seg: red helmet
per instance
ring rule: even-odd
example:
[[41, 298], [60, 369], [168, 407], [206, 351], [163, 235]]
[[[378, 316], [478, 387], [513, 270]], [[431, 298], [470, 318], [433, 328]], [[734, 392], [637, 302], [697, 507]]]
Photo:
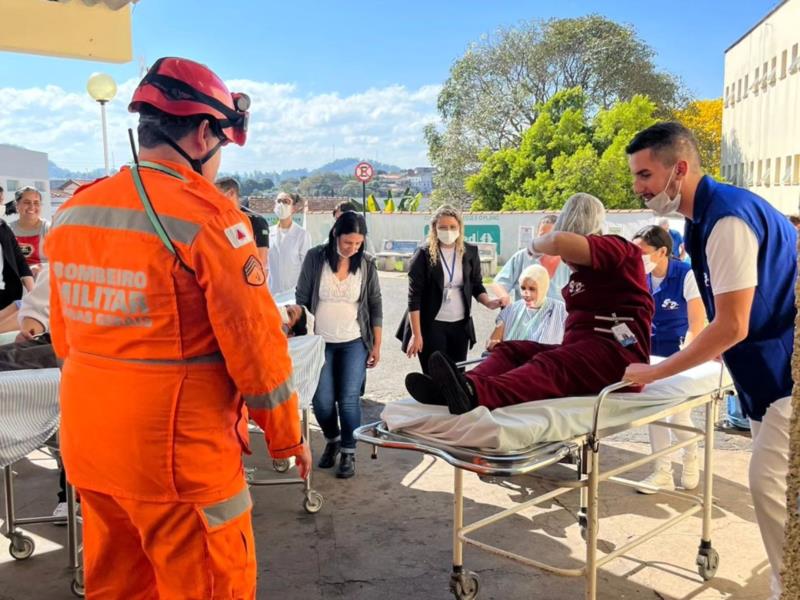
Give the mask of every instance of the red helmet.
[[190, 60], [181, 58], [165, 57], [156, 61], [137, 87], [128, 108], [130, 112], [139, 112], [141, 105], [149, 105], [168, 114], [178, 116], [209, 115], [215, 119], [222, 133], [227, 140], [242, 146], [246, 140], [250, 101], [249, 97], [242, 93], [231, 93], [223, 81], [206, 66]]

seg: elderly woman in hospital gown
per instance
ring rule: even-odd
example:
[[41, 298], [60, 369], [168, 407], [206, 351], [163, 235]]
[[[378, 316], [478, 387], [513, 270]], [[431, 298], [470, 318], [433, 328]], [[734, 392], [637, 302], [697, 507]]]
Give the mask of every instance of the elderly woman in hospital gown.
[[496, 326], [487, 343], [487, 350], [491, 351], [499, 342], [511, 340], [524, 340], [546, 344], [561, 344], [564, 334], [564, 323], [566, 319], [566, 310], [564, 302], [548, 296], [550, 278], [546, 268], [537, 264], [529, 266], [523, 270], [518, 280], [522, 298], [503, 308], [496, 321]]
[[413, 397], [422, 403], [447, 405], [451, 414], [462, 414], [480, 406], [492, 409], [540, 399], [596, 394], [606, 386], [621, 380], [627, 366], [636, 362], [649, 363], [651, 325], [655, 304], [647, 286], [641, 249], [622, 237], [602, 234], [606, 211], [599, 199], [588, 194], [578, 193], [566, 202], [552, 233], [534, 239], [531, 246], [534, 253], [560, 256], [573, 272], [563, 294], [568, 314], [563, 343], [556, 346], [527, 341], [501, 342], [477, 368], [462, 374], [442, 353], [434, 353], [429, 360], [430, 378], [422, 374], [407, 377], [406, 386]]

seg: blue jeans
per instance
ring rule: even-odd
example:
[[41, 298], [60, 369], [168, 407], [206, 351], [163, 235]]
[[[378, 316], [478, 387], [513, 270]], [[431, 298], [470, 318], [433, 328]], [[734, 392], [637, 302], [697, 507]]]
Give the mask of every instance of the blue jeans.
[[341, 439], [342, 452], [354, 452], [356, 443], [352, 433], [361, 423], [360, 391], [365, 377], [368, 352], [361, 338], [349, 342], [339, 343], [326, 343], [325, 354], [325, 363], [322, 369], [318, 386], [312, 401], [315, 416], [327, 441], [334, 441]]

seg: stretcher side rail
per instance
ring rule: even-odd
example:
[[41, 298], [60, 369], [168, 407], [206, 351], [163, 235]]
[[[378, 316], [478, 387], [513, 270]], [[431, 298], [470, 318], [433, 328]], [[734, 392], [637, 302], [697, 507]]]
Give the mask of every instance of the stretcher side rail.
[[[389, 431], [385, 423], [379, 422], [363, 426], [356, 431], [356, 438], [360, 441], [383, 447], [416, 451], [437, 456], [454, 467], [453, 570], [451, 574], [451, 590], [457, 599], [476, 598], [478, 586], [477, 576], [463, 568], [463, 545], [467, 544], [489, 553], [562, 576], [582, 576], [585, 580], [585, 597], [589, 600], [597, 599], [597, 576], [599, 568], [699, 512], [702, 517], [702, 533], [696, 561], [699, 574], [705, 580], [714, 577], [720, 557], [711, 545], [712, 480], [713, 476], [713, 431], [714, 413], [724, 392], [732, 386], [723, 384], [722, 377], [714, 390], [679, 399], [641, 414], [621, 425], [603, 427], [601, 410], [610, 393], [629, 386], [629, 382], [618, 382], [603, 389], [594, 401], [591, 431], [564, 441], [539, 443], [513, 452], [499, 452], [455, 446], [400, 431]], [[607, 554], [598, 555], [599, 503], [599, 483], [605, 481], [633, 488], [642, 484], [618, 476], [698, 441], [705, 441], [703, 487], [701, 495], [660, 490], [663, 495], [689, 502], [691, 506], [653, 528], [630, 539]], [[473, 532], [527, 509], [555, 499], [575, 489], [580, 491], [580, 509], [578, 516], [582, 536], [586, 542], [586, 562], [579, 568], [564, 568], [511, 552], [470, 537]], [[559, 486], [524, 502], [467, 525], [463, 524], [463, 471], [470, 471], [482, 476], [512, 477], [525, 474]], [[688, 431], [694, 436], [670, 447], [602, 471], [599, 459], [600, 441], [617, 433], [649, 424]], [[706, 422], [703, 428], [675, 425], [663, 420], [677, 413], [705, 406]], [[557, 463], [568, 472], [565, 477], [553, 477], [552, 468], [546, 473], [534, 473]], [[566, 458], [574, 459], [571, 464], [563, 464]]]

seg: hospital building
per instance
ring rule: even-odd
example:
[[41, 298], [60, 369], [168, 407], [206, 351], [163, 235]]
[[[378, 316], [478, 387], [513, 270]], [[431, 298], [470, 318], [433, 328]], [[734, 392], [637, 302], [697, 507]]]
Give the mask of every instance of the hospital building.
[[725, 51], [721, 162], [723, 177], [733, 184], [747, 188], [761, 196], [785, 214], [797, 214], [800, 210], [800, 91], [800, 0], [783, 0]]

